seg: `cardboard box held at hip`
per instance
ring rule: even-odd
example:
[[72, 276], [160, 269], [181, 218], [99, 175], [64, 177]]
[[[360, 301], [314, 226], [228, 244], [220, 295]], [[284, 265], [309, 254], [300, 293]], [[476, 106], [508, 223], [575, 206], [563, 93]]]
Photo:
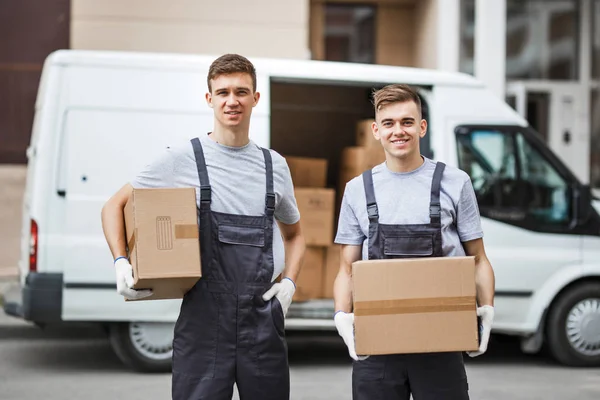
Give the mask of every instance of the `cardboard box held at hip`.
[[124, 212], [129, 259], [134, 271], [134, 289], [153, 289], [153, 295], [141, 300], [178, 299], [193, 287], [201, 276], [200, 246], [195, 188], [173, 188], [171, 189], [134, 189], [126, 205]]
[[352, 265], [353, 273], [356, 352], [360, 355], [423, 353], [457, 351], [473, 351], [478, 349], [478, 326], [476, 312], [475, 265], [474, 257], [442, 257], [434, 258], [374, 260], [357, 261]]

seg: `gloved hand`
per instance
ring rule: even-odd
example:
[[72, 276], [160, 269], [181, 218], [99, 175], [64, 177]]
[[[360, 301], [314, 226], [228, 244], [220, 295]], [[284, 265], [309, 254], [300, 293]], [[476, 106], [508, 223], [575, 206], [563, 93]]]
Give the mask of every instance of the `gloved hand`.
[[292, 302], [292, 299], [296, 289], [295, 283], [289, 278], [283, 278], [280, 283], [275, 283], [263, 296], [263, 301], [269, 301], [275, 296], [278, 300], [281, 305], [283, 312], [284, 318]]
[[353, 360], [358, 361], [366, 360], [369, 356], [357, 356], [355, 348], [354, 323], [354, 313], [346, 313], [342, 311], [337, 311], [334, 317], [334, 321], [338, 332], [344, 341], [348, 349], [349, 355]]
[[135, 300], [144, 298], [152, 295], [152, 290], [147, 289], [137, 290], [132, 288], [134, 284], [133, 269], [127, 258], [118, 258], [115, 262], [117, 293], [130, 300]]
[[487, 349], [494, 317], [494, 307], [489, 305], [485, 305], [477, 308], [477, 316], [481, 318], [481, 321], [479, 326], [480, 338], [480, 345], [478, 351], [470, 352], [466, 353], [471, 357], [476, 357], [485, 353]]

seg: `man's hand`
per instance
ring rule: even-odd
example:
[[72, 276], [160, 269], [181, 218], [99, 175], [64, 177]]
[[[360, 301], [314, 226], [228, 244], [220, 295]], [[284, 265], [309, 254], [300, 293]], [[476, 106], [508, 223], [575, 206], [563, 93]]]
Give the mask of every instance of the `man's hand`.
[[475, 357], [483, 354], [486, 352], [490, 336], [491, 330], [492, 325], [494, 317], [494, 307], [489, 305], [485, 305], [477, 308], [477, 316], [481, 318], [481, 323], [479, 327], [480, 337], [481, 337], [480, 344], [478, 351], [470, 352], [466, 353], [471, 357]]
[[291, 279], [286, 277], [281, 280], [281, 282], [273, 284], [273, 285], [263, 296], [263, 301], [269, 301], [275, 296], [278, 300], [281, 305], [283, 311], [284, 317], [285, 317], [290, 306], [292, 302], [292, 299], [296, 289], [296, 287], [294, 283]]
[[140, 290], [136, 290], [132, 288], [134, 284], [133, 269], [127, 258], [119, 258], [115, 261], [116, 281], [118, 294], [119, 294], [130, 300], [138, 300], [152, 295], [152, 290], [146, 289]]
[[355, 348], [354, 323], [354, 313], [346, 313], [342, 311], [337, 311], [334, 317], [334, 321], [339, 334], [344, 341], [348, 349], [349, 354], [352, 359], [356, 361], [360, 361], [364, 360], [368, 358], [368, 356], [357, 356]]

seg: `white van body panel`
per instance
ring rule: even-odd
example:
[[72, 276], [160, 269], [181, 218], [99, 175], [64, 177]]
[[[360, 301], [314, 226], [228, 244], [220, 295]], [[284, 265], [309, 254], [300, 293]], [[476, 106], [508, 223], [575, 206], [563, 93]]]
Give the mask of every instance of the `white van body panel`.
[[[29, 266], [29, 219], [34, 218], [39, 226], [38, 271], [63, 273], [62, 316], [63, 321], [139, 321], [174, 322], [179, 312], [180, 300], [126, 302], [115, 293], [112, 258], [102, 234], [100, 210], [106, 200], [171, 143], [203, 134], [213, 126], [212, 110], [207, 107], [204, 98], [208, 68], [215, 57], [207, 56], [82, 51], [58, 51], [47, 58], [38, 96], [24, 206], [21, 268], [21, 283], [25, 284]], [[527, 126], [527, 122], [506, 104], [468, 75], [409, 68], [311, 61], [252, 59], [259, 73], [258, 86], [261, 98], [253, 113], [250, 137], [261, 146], [270, 147], [270, 81], [333, 83], [351, 85], [399, 82], [421, 86], [430, 109], [429, 132], [435, 158], [452, 166], [458, 166], [455, 132], [458, 126], [482, 124]], [[535, 332], [546, 309], [555, 295], [572, 281], [587, 276], [600, 276], [600, 238], [540, 233], [482, 218], [486, 248], [496, 274], [497, 292], [509, 295], [496, 297], [496, 317], [494, 327], [498, 332], [525, 335]], [[322, 323], [291, 319], [287, 326], [311, 328]], [[330, 318], [327, 327], [334, 328]]]

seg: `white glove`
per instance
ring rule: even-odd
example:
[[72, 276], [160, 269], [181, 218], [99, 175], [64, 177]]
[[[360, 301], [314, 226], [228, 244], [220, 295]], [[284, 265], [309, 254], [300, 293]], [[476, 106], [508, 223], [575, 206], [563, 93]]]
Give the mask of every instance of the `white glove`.
[[339, 334], [344, 341], [348, 349], [349, 354], [352, 359], [356, 361], [361, 361], [366, 359], [370, 356], [357, 356], [355, 348], [354, 323], [354, 313], [347, 313], [340, 311], [335, 313], [334, 320], [335, 324]]
[[134, 284], [133, 269], [127, 258], [118, 258], [115, 262], [117, 293], [130, 300], [138, 300], [152, 295], [152, 290], [146, 289], [140, 290], [132, 289]]
[[489, 305], [485, 305], [477, 308], [477, 316], [481, 318], [481, 322], [479, 326], [480, 338], [480, 345], [478, 351], [468, 352], [466, 353], [471, 357], [476, 357], [485, 353], [487, 349], [494, 317], [494, 307]]
[[294, 282], [289, 278], [283, 278], [281, 282], [273, 284], [273, 286], [262, 296], [264, 301], [269, 301], [275, 296], [278, 300], [281, 305], [283, 312], [284, 318], [292, 302], [292, 299], [296, 289]]

